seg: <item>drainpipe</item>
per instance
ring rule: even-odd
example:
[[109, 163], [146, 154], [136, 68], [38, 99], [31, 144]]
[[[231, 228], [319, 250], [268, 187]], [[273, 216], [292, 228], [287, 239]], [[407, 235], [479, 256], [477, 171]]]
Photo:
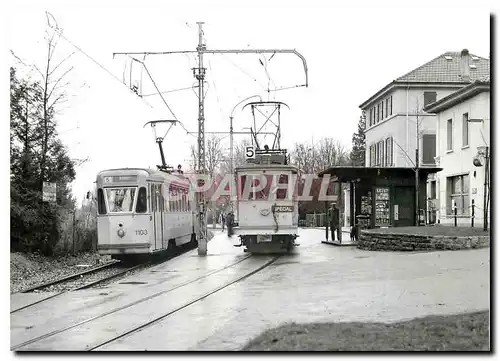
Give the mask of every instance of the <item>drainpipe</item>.
[[[406, 152], [408, 155], [410, 154], [409, 149], [409, 83], [407, 83], [406, 106], [406, 147]], [[408, 162], [408, 160], [405, 161]]]

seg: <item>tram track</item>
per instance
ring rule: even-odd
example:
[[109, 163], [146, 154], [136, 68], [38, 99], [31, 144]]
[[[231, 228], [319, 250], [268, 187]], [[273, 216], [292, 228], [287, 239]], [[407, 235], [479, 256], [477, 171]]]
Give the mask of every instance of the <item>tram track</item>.
[[[52, 295], [18, 308], [9, 312], [12, 314], [35, 305], [49, 300], [71, 291], [76, 291], [102, 285], [121, 276], [144, 267], [145, 268], [151, 265], [156, 265], [170, 260], [191, 250], [194, 246], [182, 246], [175, 249], [174, 253], [167, 254], [165, 258], [160, 261], [156, 260], [156, 261], [149, 260], [123, 270], [105, 277], [88, 282], [88, 278], [81, 280], [78, 279], [95, 273], [102, 271], [112, 267], [116, 267], [125, 266], [121, 261], [113, 261], [101, 266], [96, 267], [71, 275], [38, 285], [30, 287], [19, 292], [20, 293], [26, 293], [35, 292], [43, 290], [50, 292], [56, 291], [56, 293]], [[65, 283], [75, 285], [72, 287], [63, 286]], [[63, 290], [53, 289], [55, 287], [64, 289]]]
[[174, 309], [150, 321], [132, 329], [121, 334], [111, 339], [94, 346], [84, 350], [86, 351], [92, 351], [125, 337], [134, 333], [139, 332], [144, 329], [151, 326], [176, 313], [226, 288], [251, 276], [261, 271], [269, 266], [278, 260], [281, 256], [276, 256], [272, 259], [256, 269], [225, 284], [213, 290], [186, 303], [181, 306]]
[[10, 314], [17, 312], [35, 305], [49, 300], [71, 291], [75, 291], [89, 288], [116, 278], [126, 274], [129, 272], [145, 267], [150, 264], [150, 262], [142, 263], [131, 267], [127, 267], [123, 270], [111, 274], [105, 277], [99, 277], [99, 274], [104, 271], [108, 271], [114, 267], [118, 268], [125, 266], [118, 261], [116, 262], [111, 262], [105, 265], [91, 269], [72, 275], [29, 288], [19, 293], [28, 293], [38, 291], [46, 290], [50, 292], [56, 291], [56, 293], [32, 303], [23, 306], [11, 311]]
[[[75, 328], [125, 309], [135, 306], [152, 299], [163, 295], [178, 289], [195, 283], [203, 279], [232, 267], [254, 256], [251, 254], [219, 269], [214, 270], [194, 279], [182, 283], [166, 290], [161, 291], [119, 307], [110, 310], [68, 326], [60, 328], [51, 332], [44, 334], [11, 347], [11, 351], [17, 351], [22, 348], [29, 345], [61, 333]], [[212, 290], [169, 311], [147, 322], [122, 333], [117, 336], [93, 346], [87, 348], [86, 351], [91, 351], [153, 325], [170, 316], [208, 297], [213, 294], [218, 292], [261, 271], [279, 259], [282, 255], [273, 258], [257, 268]]]

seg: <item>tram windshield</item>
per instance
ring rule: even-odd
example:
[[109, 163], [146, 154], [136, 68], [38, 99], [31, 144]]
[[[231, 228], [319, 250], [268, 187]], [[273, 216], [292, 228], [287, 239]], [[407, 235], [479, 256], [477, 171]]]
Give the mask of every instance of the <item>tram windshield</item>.
[[136, 187], [123, 187], [121, 188], [110, 188], [106, 189], [106, 194], [109, 210], [109, 212], [132, 212], [133, 208], [134, 199], [136, 191]]

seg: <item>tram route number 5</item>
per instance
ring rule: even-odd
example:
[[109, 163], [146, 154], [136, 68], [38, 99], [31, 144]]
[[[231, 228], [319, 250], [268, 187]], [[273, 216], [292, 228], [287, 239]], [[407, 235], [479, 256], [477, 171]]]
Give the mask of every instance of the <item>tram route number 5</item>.
[[255, 157], [255, 150], [253, 146], [247, 146], [245, 149], [245, 157], [248, 159], [254, 159]]

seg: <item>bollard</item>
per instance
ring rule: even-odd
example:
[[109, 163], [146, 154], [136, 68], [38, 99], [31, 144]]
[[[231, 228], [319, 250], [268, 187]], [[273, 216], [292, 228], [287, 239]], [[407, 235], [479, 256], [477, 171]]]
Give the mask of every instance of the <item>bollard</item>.
[[473, 229], [474, 225], [475, 209], [475, 202], [473, 198], [472, 202], [471, 221], [471, 226]]
[[454, 226], [457, 227], [457, 208], [455, 205], [454, 210]]

